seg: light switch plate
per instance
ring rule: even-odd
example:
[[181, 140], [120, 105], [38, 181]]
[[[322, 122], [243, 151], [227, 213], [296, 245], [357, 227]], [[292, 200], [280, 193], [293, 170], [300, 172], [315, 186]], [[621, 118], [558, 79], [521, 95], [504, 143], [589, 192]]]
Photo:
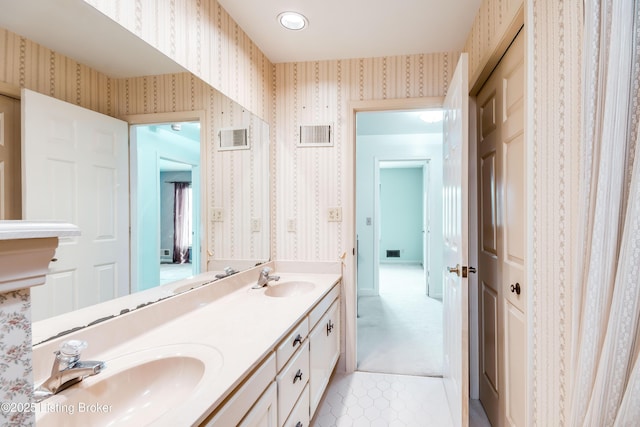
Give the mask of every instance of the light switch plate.
[[261, 226], [261, 220], [258, 218], [253, 218], [251, 221], [251, 231], [254, 232], [260, 232]]
[[296, 220], [291, 218], [287, 220], [287, 231], [293, 233], [297, 232], [296, 231]]
[[212, 213], [212, 221], [217, 222], [222, 222], [224, 219], [223, 209], [221, 208], [213, 208]]
[[328, 221], [333, 222], [341, 222], [342, 220], [342, 212], [341, 207], [334, 207], [328, 209]]

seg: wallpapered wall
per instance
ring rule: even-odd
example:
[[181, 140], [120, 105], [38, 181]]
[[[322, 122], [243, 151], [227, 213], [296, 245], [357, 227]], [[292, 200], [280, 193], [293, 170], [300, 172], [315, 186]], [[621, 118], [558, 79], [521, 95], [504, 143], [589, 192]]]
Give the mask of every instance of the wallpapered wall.
[[[272, 156], [277, 171], [272, 181], [276, 203], [272, 224], [275, 234], [274, 255], [281, 259], [333, 259], [344, 246], [343, 223], [326, 223], [326, 207], [343, 206], [350, 194], [344, 183], [345, 174], [352, 172], [344, 160], [350, 144], [346, 128], [348, 100], [359, 100], [444, 95], [458, 55], [451, 53], [383, 58], [279, 64], [273, 69], [264, 56], [214, 0], [171, 0], [168, 7], [159, 7], [151, 0], [86, 0], [205, 80], [265, 119], [271, 119], [276, 141]], [[528, 231], [531, 260], [529, 328], [533, 346], [529, 366], [530, 400], [528, 410], [531, 425], [565, 425], [569, 396], [569, 353], [570, 332], [572, 224], [568, 221], [576, 206], [579, 140], [581, 33], [581, 0], [529, 0], [525, 2], [525, 28], [527, 40], [527, 122], [529, 202], [532, 227]], [[0, 31], [0, 52], [8, 53], [0, 68], [0, 80], [112, 115], [124, 108], [108, 94], [121, 85], [80, 64], [5, 31]], [[470, 74], [475, 76], [500, 36], [513, 11], [523, 0], [484, 0], [464, 49], [470, 52]], [[335, 125], [335, 147], [325, 149], [297, 149], [295, 145], [298, 123], [331, 122]], [[288, 219], [295, 219], [296, 233], [287, 232]]]
[[[275, 66], [277, 96], [272, 122], [275, 128], [275, 148], [272, 154], [276, 172], [272, 188], [275, 207], [272, 217], [276, 245], [272, 250], [272, 256], [281, 259], [319, 260], [335, 260], [342, 251], [351, 251], [346, 235], [348, 217], [339, 222], [328, 222], [327, 208], [348, 206], [352, 201], [354, 188], [347, 188], [346, 177], [353, 172], [353, 165], [346, 162], [347, 154], [353, 147], [353, 138], [348, 133], [349, 101], [364, 100], [444, 96], [457, 62], [458, 54], [453, 52], [432, 54], [281, 64]], [[300, 124], [330, 124], [334, 126], [334, 147], [298, 148], [297, 144]], [[292, 222], [296, 231], [290, 231]]]
[[[0, 81], [16, 87], [23, 87], [96, 111], [116, 117], [131, 114], [193, 110], [205, 110], [207, 128], [205, 132], [209, 141], [216, 141], [215, 126], [223, 122], [219, 113], [224, 108], [228, 111], [229, 99], [190, 73], [127, 79], [112, 79], [97, 71], [6, 30], [0, 28], [0, 50], [3, 54], [0, 64]], [[31, 395], [31, 353], [20, 351], [31, 346], [28, 290], [0, 296], [0, 308], [7, 316], [0, 318], [2, 357], [0, 361], [0, 398], [5, 401], [28, 402]], [[245, 151], [218, 153], [210, 142], [208, 162], [213, 172], [209, 174], [210, 206], [223, 206], [232, 217], [231, 209], [241, 209], [257, 217], [266, 217], [267, 204], [255, 212], [256, 205], [248, 200], [254, 193], [244, 190], [248, 187], [259, 188], [268, 170], [268, 147], [260, 147], [259, 153]], [[226, 229], [220, 223], [208, 237], [211, 252], [217, 257], [228, 258], [232, 257], [255, 258], [257, 252], [268, 250], [259, 233], [249, 234], [235, 230], [245, 226], [239, 219], [233, 223], [225, 223], [232, 228]], [[272, 100], [271, 85], [263, 91], [257, 85], [245, 93], [253, 98], [254, 111], [268, 118]], [[0, 418], [16, 421], [16, 425], [30, 425], [29, 413], [0, 413]], [[235, 158], [230, 162], [234, 167], [221, 169], [222, 156]], [[271, 64], [265, 63], [265, 74], [271, 84]], [[15, 323], [16, 317], [12, 313], [21, 314], [20, 323]], [[260, 124], [254, 120], [250, 126], [259, 128]], [[224, 237], [214, 238], [216, 231]], [[237, 86], [245, 86], [238, 80]], [[253, 207], [247, 211], [247, 204]], [[261, 229], [266, 230], [266, 223]]]
[[[113, 112], [116, 117], [157, 112], [186, 111], [204, 110], [208, 156], [206, 162], [208, 170], [208, 218], [204, 218], [209, 226], [208, 247], [211, 257], [219, 259], [268, 259], [268, 217], [269, 201], [266, 185], [269, 174], [269, 144], [253, 140], [251, 150], [217, 151], [216, 146], [218, 140], [217, 131], [222, 127], [237, 126], [242, 123], [241, 116], [247, 116], [244, 109], [190, 73], [172, 75], [152, 76], [118, 80], [113, 83]], [[263, 122], [254, 116], [249, 121], [249, 134], [259, 139], [264, 135]], [[222, 208], [225, 213], [225, 221], [212, 223], [213, 208]], [[264, 219], [260, 232], [250, 232], [251, 219]]]
[[172, 0], [161, 2], [154, 0], [84, 0], [181, 65], [204, 81], [262, 118], [269, 119], [272, 95], [272, 64], [246, 34], [219, 4], [216, 0]]
[[[232, 108], [229, 99], [194, 75], [189, 73], [121, 79], [112, 79], [99, 72], [4, 29], [0, 29], [0, 52], [6, 52], [0, 65], [0, 81], [19, 87], [24, 87], [86, 108], [116, 117], [138, 114], [201, 110], [205, 111], [206, 119], [210, 172], [208, 185], [210, 206], [226, 208], [228, 218], [238, 219], [216, 224], [209, 235], [209, 247], [216, 258], [230, 258], [239, 257], [247, 259], [264, 258], [269, 247], [261, 240], [267, 228], [269, 202], [254, 203], [254, 197], [263, 197], [245, 189], [260, 189], [268, 176], [268, 146], [256, 144], [251, 151], [219, 152], [214, 148], [218, 129], [229, 122], [221, 112], [226, 111], [228, 116]], [[262, 233], [246, 233], [247, 225], [251, 218], [265, 218], [265, 224], [261, 227]], [[258, 110], [266, 114], [271, 108], [271, 88], [264, 95], [265, 101]], [[261, 121], [253, 119], [251, 133], [261, 135]], [[223, 160], [226, 166], [221, 168]]]
[[[526, 136], [527, 146], [527, 192], [529, 211], [527, 236], [530, 259], [528, 278], [530, 297], [528, 308], [529, 347], [527, 412], [529, 425], [566, 425], [570, 399], [571, 364], [570, 345], [572, 290], [572, 259], [575, 225], [569, 221], [576, 209], [579, 179], [581, 91], [582, 33], [582, 0], [528, 0], [524, 2], [527, 76]], [[470, 55], [470, 76], [477, 76], [523, 0], [483, 0], [464, 48]]]

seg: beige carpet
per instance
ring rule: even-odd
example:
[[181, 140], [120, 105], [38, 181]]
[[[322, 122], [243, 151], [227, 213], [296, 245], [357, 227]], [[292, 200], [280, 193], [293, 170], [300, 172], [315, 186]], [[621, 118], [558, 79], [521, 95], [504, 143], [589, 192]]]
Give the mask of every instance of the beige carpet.
[[425, 376], [442, 376], [443, 345], [442, 324], [442, 302], [426, 296], [422, 266], [415, 265], [382, 264], [380, 268], [380, 295], [375, 297], [360, 297], [358, 310], [359, 316], [357, 324], [358, 340], [358, 371]]

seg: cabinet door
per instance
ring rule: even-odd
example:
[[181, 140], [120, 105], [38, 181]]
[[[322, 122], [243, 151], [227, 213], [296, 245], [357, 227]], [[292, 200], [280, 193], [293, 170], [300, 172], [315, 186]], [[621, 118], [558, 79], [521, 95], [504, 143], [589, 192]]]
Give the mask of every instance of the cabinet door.
[[309, 385], [310, 397], [310, 415], [313, 416], [329, 381], [332, 372], [337, 362], [340, 351], [340, 318], [339, 303], [340, 299], [337, 299], [331, 306], [326, 313], [316, 325], [309, 336], [310, 342], [310, 381]]
[[272, 383], [269, 387], [246, 415], [245, 417], [239, 425], [241, 427], [277, 427], [277, 391], [276, 384]]

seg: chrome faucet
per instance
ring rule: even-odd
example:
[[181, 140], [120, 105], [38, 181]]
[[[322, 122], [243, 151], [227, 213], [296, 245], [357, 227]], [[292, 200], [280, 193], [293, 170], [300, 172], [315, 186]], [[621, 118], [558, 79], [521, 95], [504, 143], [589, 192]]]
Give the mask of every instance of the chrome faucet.
[[86, 377], [95, 375], [101, 372], [105, 367], [105, 363], [100, 361], [80, 361], [80, 355], [82, 350], [87, 347], [87, 342], [78, 340], [70, 340], [62, 343], [59, 350], [54, 352], [55, 356], [50, 377], [47, 379], [34, 390], [34, 401], [39, 402], [48, 398], [69, 387], [81, 381]]
[[266, 267], [261, 270], [257, 283], [251, 288], [255, 289], [259, 289], [265, 286], [267, 286], [268, 282], [273, 281], [277, 281], [281, 278], [280, 277], [275, 275], [271, 276], [272, 269], [268, 267]]

